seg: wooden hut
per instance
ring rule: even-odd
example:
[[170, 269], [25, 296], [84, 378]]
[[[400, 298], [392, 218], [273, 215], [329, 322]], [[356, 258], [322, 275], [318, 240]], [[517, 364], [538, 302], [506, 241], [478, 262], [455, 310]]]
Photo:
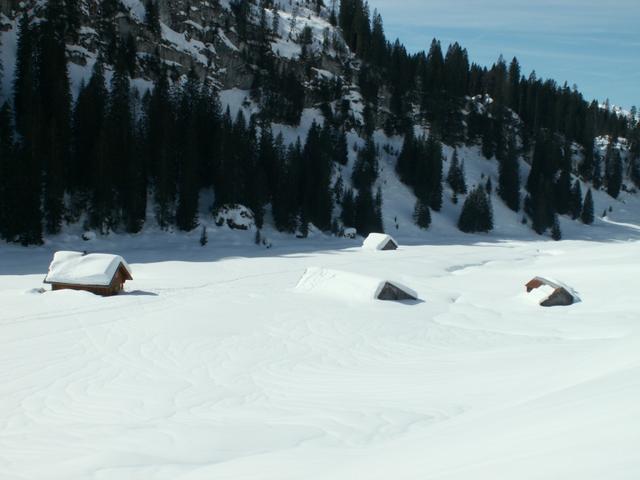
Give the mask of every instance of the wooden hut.
[[397, 250], [398, 248], [398, 243], [390, 235], [377, 233], [371, 233], [365, 240], [363, 244], [362, 248], [368, 250], [378, 250], [382, 251]]
[[88, 254], [80, 252], [61, 251], [55, 253], [44, 283], [52, 285], [52, 290], [70, 289], [87, 291], [102, 296], [108, 296], [115, 295], [122, 291], [125, 282], [132, 279], [131, 269], [121, 256], [106, 254]]
[[563, 306], [568, 306], [574, 304], [578, 299], [571, 289], [557, 282], [541, 277], [535, 277], [525, 285], [528, 293], [533, 291], [542, 287], [546, 287], [550, 293], [540, 301], [540, 305], [544, 307]]

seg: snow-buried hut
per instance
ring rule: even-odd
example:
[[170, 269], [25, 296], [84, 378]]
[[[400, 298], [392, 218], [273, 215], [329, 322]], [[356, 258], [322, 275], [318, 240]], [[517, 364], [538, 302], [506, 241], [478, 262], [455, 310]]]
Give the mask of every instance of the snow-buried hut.
[[366, 301], [375, 300], [399, 301], [410, 300], [417, 300], [418, 296], [416, 292], [400, 283], [378, 279], [373, 277], [347, 272], [315, 267], [311, 267], [306, 270], [296, 287], [296, 291], [320, 295], [349, 301], [356, 300]]
[[382, 250], [380, 251], [397, 250], [398, 248], [398, 243], [390, 235], [377, 233], [371, 233], [365, 240], [363, 244], [362, 248], [368, 250]]
[[52, 285], [52, 290], [70, 289], [87, 291], [102, 296], [109, 296], [117, 294], [122, 290], [125, 282], [132, 279], [131, 269], [121, 256], [108, 254], [90, 254], [68, 251], [61, 251], [55, 253], [44, 283]]
[[528, 293], [536, 290], [540, 299], [539, 304], [544, 307], [565, 306], [571, 305], [579, 301], [577, 294], [570, 288], [558, 282], [542, 277], [535, 277], [526, 284], [526, 288]]

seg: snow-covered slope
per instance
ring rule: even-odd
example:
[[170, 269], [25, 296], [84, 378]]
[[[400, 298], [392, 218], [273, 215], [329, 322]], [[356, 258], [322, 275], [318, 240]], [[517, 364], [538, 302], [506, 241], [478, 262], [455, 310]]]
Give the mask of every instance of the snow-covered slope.
[[[548, 242], [492, 241], [490, 237], [468, 236], [471, 245], [446, 245], [447, 236], [432, 235], [433, 245], [405, 247], [388, 255], [362, 250], [359, 241], [316, 238], [304, 242], [283, 238], [270, 250], [251, 245], [246, 234], [213, 232], [206, 248], [186, 236], [147, 233], [138, 237], [97, 239], [91, 247], [124, 255], [137, 273], [124, 294], [109, 299], [75, 291], [39, 292], [53, 250], [86, 248], [87, 243], [60, 238], [37, 250], [3, 245], [0, 258], [0, 479], [280, 479], [532, 479], [631, 480], [640, 477], [640, 330], [636, 280], [640, 262], [640, 227], [600, 223], [595, 229], [619, 240]], [[393, 278], [414, 288], [424, 302], [409, 304], [373, 301], [349, 302], [294, 291], [306, 268], [313, 265], [376, 278]], [[583, 302], [567, 308], [542, 309], [526, 295], [524, 284], [536, 275], [550, 276], [575, 287]]]

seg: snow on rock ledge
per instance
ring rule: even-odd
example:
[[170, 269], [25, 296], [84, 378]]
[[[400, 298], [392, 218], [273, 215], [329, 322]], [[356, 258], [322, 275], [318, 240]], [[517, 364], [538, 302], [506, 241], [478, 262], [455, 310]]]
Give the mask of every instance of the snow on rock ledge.
[[248, 208], [242, 205], [237, 205], [231, 204], [229, 205], [223, 205], [217, 209], [214, 215], [216, 225], [220, 227], [226, 224], [231, 230], [251, 230], [255, 225], [255, 218], [253, 212]]
[[130, 267], [121, 256], [108, 254], [85, 254], [81, 252], [67, 251], [60, 251], [55, 253], [47, 275], [45, 279], [45, 283], [53, 283], [68, 284], [88, 286], [108, 286], [111, 282], [121, 264], [131, 276], [132, 274]]
[[411, 289], [401, 284], [359, 274], [316, 267], [310, 267], [305, 272], [295, 288], [296, 292], [310, 293], [343, 300], [357, 300], [361, 301], [382, 300], [400, 301], [405, 300], [418, 300], [418, 294]]
[[390, 235], [377, 233], [371, 233], [365, 240], [363, 244], [362, 248], [368, 250], [396, 250], [398, 247], [398, 243]]

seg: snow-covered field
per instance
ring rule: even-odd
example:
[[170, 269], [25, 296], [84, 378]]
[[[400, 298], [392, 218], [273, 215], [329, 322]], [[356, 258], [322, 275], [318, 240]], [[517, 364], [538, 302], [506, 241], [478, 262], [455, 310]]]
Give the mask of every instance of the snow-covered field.
[[[109, 299], [72, 291], [38, 293], [54, 249], [86, 249], [86, 243], [60, 240], [36, 249], [0, 245], [0, 479], [35, 479], [186, 479], [422, 479], [530, 479], [640, 479], [640, 305], [638, 298], [640, 262], [640, 232], [632, 226], [611, 225], [611, 231], [629, 232], [614, 241], [500, 241], [492, 237], [457, 236], [458, 243], [405, 246], [394, 252], [363, 251], [350, 240], [282, 241], [269, 250], [252, 245], [250, 240], [228, 243], [212, 237], [207, 246], [151, 234], [135, 239], [97, 239], [90, 248], [124, 255], [132, 267], [134, 280], [126, 284], [127, 293]], [[321, 292], [295, 288], [306, 268], [315, 266], [397, 281], [417, 291], [422, 301], [410, 303], [379, 302], [329, 288]], [[570, 307], [544, 309], [525, 293], [524, 284], [535, 275], [551, 276], [575, 288], [582, 301]]]

